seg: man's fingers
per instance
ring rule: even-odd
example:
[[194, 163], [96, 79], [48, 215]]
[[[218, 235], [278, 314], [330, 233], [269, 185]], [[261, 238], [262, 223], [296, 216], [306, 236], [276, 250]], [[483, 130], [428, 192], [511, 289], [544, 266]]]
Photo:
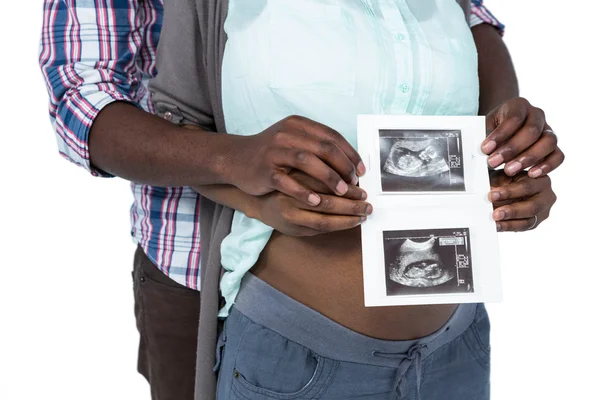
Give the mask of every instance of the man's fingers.
[[498, 141], [499, 146], [488, 159], [488, 163], [493, 169], [504, 163], [508, 164], [512, 161], [516, 161], [511, 164], [511, 169], [506, 171], [509, 175], [513, 175], [523, 169], [515, 157], [523, 152], [537, 142], [541, 135], [545, 125], [545, 117], [543, 111], [531, 106], [523, 125], [517, 130], [509, 131], [517, 123], [511, 119], [502, 121], [497, 129], [501, 128], [504, 125], [510, 125], [510, 128], [502, 128], [502, 136], [507, 138], [506, 142], [502, 144]]
[[534, 179], [524, 177], [524, 179], [517, 180], [517, 181], [508, 185], [493, 188], [489, 194], [489, 199], [494, 203], [499, 203], [508, 200], [514, 200], [526, 197], [530, 197], [540, 192], [545, 188], [551, 186], [550, 177], [545, 177]]
[[307, 134], [317, 136], [323, 140], [335, 143], [346, 155], [354, 165], [358, 176], [363, 176], [366, 172], [366, 168], [358, 153], [347, 141], [340, 133], [324, 125], [304, 117], [294, 116], [289, 119], [291, 123]]
[[487, 115], [486, 120], [487, 129], [489, 134], [482, 144], [482, 152], [489, 154], [496, 150], [499, 146], [509, 139], [519, 129], [523, 126], [527, 116], [529, 103], [523, 99], [513, 99], [504, 103]]
[[325, 195], [321, 195], [321, 201], [318, 206], [313, 207], [302, 204], [298, 204], [297, 207], [311, 211], [332, 215], [361, 216], [367, 216], [373, 213], [373, 209], [372, 205], [366, 202], [358, 200], [352, 200], [336, 196]]
[[538, 178], [546, 175], [555, 169], [563, 163], [565, 159], [565, 155], [560, 148], [558, 148], [544, 159], [529, 170], [528, 175], [533, 178]]
[[285, 139], [286, 145], [294, 149], [305, 150], [315, 155], [326, 163], [338, 173], [343, 178], [345, 182], [356, 185], [358, 181], [356, 167], [336, 142], [309, 134], [305, 132], [290, 132]]
[[536, 142], [522, 153], [516, 156], [514, 160], [507, 163], [504, 169], [507, 175], [512, 176], [523, 170], [532, 166], [544, 159], [557, 149], [557, 137], [550, 129], [546, 129]]
[[345, 195], [348, 190], [348, 184], [343, 180], [339, 174], [311, 152], [301, 149], [293, 149], [279, 149], [274, 155], [273, 161], [277, 165], [290, 167], [301, 171], [318, 180], [327, 186], [331, 191], [340, 196]]
[[312, 206], [316, 206], [320, 203], [321, 199], [319, 195], [313, 191], [309, 190], [300, 184], [286, 173], [282, 171], [272, 174], [271, 181], [271, 187], [276, 190], [291, 197], [304, 204]]

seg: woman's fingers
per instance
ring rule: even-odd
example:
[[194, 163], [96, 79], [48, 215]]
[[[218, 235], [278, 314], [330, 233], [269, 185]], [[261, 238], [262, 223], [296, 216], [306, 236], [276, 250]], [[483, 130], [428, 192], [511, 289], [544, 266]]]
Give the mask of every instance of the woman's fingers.
[[549, 177], [543, 177], [536, 179], [531, 179], [524, 175], [518, 178], [514, 182], [507, 185], [493, 188], [492, 189], [489, 195], [489, 199], [494, 203], [502, 202], [508, 200], [515, 200], [526, 197], [532, 196], [551, 186], [551, 182]]
[[523, 219], [533, 218], [543, 210], [544, 202], [540, 201], [534, 195], [531, 199], [507, 205], [505, 205], [494, 210], [493, 215], [495, 221]]
[[531, 220], [528, 230], [539, 224], [542, 220], [546, 218], [550, 209], [556, 201], [556, 197], [552, 191], [537, 194], [526, 200], [502, 206], [494, 210], [493, 217], [497, 224], [499, 230], [514, 230], [513, 227], [522, 227], [526, 220]]
[[310, 236], [318, 234], [350, 229], [359, 225], [373, 212], [373, 206], [361, 200], [353, 200], [333, 195], [320, 194], [320, 204], [312, 206], [306, 206], [303, 201], [299, 201], [283, 193], [277, 192], [262, 197], [265, 201], [259, 217], [261, 221], [285, 234], [293, 236]]
[[337, 196], [321, 195], [321, 201], [318, 205], [313, 207], [304, 205], [303, 203], [298, 202], [297, 207], [307, 210], [317, 212], [328, 215], [365, 216], [372, 214], [373, 210], [372, 205], [366, 202], [358, 200], [353, 200]]
[[549, 214], [549, 209], [535, 216], [530, 218], [504, 221], [497, 222], [497, 231], [504, 231], [521, 232], [537, 228], [542, 222], [548, 218]]
[[[295, 170], [288, 174], [299, 183], [308, 189], [321, 194], [334, 194], [325, 184], [301, 171]], [[362, 189], [354, 185], [350, 184], [346, 193], [343, 197], [348, 199], [357, 200], [367, 200], [367, 193]]]
[[489, 195], [489, 199], [493, 202], [495, 209], [493, 213], [493, 217], [497, 224], [497, 231], [522, 231], [535, 228], [549, 215], [549, 211], [556, 201], [556, 196], [552, 190], [550, 177], [546, 176], [534, 179], [529, 177], [524, 173], [513, 180], [513, 182], [504, 186], [493, 187]]
[[515, 220], [498, 222], [496, 223], [497, 231], [500, 232], [521, 232], [533, 229], [538, 226], [538, 222], [535, 217], [531, 217], [533, 218]]
[[351, 216], [327, 214], [305, 210], [299, 210], [290, 217], [289, 222], [293, 224], [297, 225], [324, 233], [339, 231], [350, 229], [360, 225], [364, 221], [366, 220], [366, 216]]

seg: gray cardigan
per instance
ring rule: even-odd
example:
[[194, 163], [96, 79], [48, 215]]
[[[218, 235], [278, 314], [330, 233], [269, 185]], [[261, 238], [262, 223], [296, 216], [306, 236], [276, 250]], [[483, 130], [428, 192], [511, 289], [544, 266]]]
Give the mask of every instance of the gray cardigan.
[[[165, 0], [163, 26], [157, 54], [157, 75], [149, 84], [156, 113], [161, 116], [170, 111], [174, 123], [198, 125], [209, 131], [226, 133], [220, 87], [222, 62], [226, 38], [223, 28], [228, 8], [228, 0]], [[220, 260], [220, 243], [229, 232], [233, 215], [233, 210], [203, 198], [201, 206], [201, 300], [196, 371], [196, 400], [213, 400], [216, 396], [216, 375], [213, 371], [216, 359], [216, 345], [220, 327], [217, 314], [223, 303], [219, 291], [219, 283], [222, 272]], [[470, 16], [470, 0], [456, 0], [464, 9], [467, 22]]]

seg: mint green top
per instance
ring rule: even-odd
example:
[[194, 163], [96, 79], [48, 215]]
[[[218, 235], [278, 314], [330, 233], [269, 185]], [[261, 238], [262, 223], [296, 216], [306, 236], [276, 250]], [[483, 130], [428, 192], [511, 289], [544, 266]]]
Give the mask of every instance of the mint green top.
[[[341, 133], [355, 148], [357, 144], [357, 114], [430, 115], [477, 115], [479, 93], [476, 47], [462, 10], [455, 0], [230, 0], [225, 29], [227, 40], [222, 68], [222, 86], [223, 108], [227, 131], [243, 135], [256, 134], [289, 115], [301, 115], [329, 126]], [[272, 228], [237, 211], [234, 216], [230, 233], [221, 244], [222, 265], [226, 271], [221, 281], [221, 291], [227, 302], [219, 315], [224, 318], [233, 304], [243, 276], [255, 263], [271, 236]]]

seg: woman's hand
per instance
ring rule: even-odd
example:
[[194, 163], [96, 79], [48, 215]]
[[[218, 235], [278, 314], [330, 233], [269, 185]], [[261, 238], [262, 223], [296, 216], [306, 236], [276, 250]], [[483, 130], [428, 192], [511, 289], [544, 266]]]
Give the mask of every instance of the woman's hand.
[[487, 116], [487, 128], [490, 133], [482, 145], [482, 149], [485, 153], [490, 155], [488, 161], [490, 168], [495, 168], [505, 163], [504, 171], [508, 176], [513, 176], [527, 168], [531, 167], [528, 173], [530, 178], [536, 178], [546, 175], [551, 171], [557, 168], [564, 160], [564, 154], [557, 145], [557, 137], [546, 121], [544, 112], [540, 109], [532, 106], [528, 101], [522, 98], [515, 98], [505, 102], [490, 112]]
[[525, 231], [536, 228], [542, 222], [549, 217], [550, 210], [557, 198], [552, 189], [550, 179], [547, 175], [540, 178], [530, 178], [526, 172], [521, 172], [511, 178], [501, 171], [493, 171], [490, 176], [492, 189], [489, 195], [495, 209], [493, 215], [498, 231]]
[[237, 137], [230, 161], [231, 167], [229, 182], [249, 194], [258, 196], [277, 191], [295, 199], [299, 203], [313, 207], [319, 205], [323, 199], [316, 191], [304, 185], [288, 173], [293, 169], [298, 170], [324, 184], [328, 190], [340, 196], [346, 195], [349, 184], [356, 185], [359, 177], [367, 171], [356, 151], [341, 134], [326, 126], [303, 117], [291, 116], [278, 122], [259, 134], [246, 137]]
[[255, 203], [254, 210], [247, 212], [248, 216], [259, 220], [285, 235], [294, 236], [311, 236], [336, 231], [350, 229], [359, 225], [371, 214], [373, 209], [371, 205], [364, 201], [367, 196], [365, 191], [350, 183], [346, 194], [342, 197], [333, 194], [324, 184], [309, 176], [299, 171], [292, 171], [289, 176], [303, 186], [320, 194], [321, 202], [316, 206], [309, 206], [287, 195], [277, 191], [259, 197]]

